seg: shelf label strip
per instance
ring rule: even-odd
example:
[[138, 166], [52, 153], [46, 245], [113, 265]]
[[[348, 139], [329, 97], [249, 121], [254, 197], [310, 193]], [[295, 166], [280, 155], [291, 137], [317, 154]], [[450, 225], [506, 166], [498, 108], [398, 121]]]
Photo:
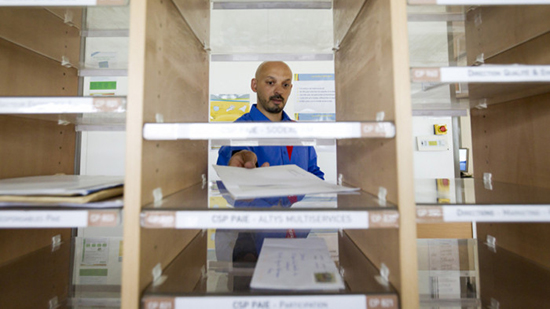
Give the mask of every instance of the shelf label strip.
[[176, 228], [188, 229], [203, 228], [249, 229], [287, 229], [291, 228], [302, 229], [329, 228], [367, 229], [369, 226], [368, 213], [359, 211], [293, 211], [178, 211], [176, 214]]
[[41, 114], [74, 113], [86, 113], [109, 112], [124, 112], [126, 99], [119, 97], [103, 97], [99, 98], [83, 97], [0, 97], [0, 113], [5, 114]]
[[151, 211], [150, 212], [146, 212], [142, 214], [141, 222], [141, 226], [147, 228], [176, 228], [176, 211]]
[[380, 138], [393, 138], [395, 135], [395, 126], [389, 122], [382, 122], [362, 123], [358, 122], [306, 123], [287, 122], [271, 123], [256, 123], [250, 122], [244, 123], [201, 123], [183, 124], [173, 123], [159, 124], [151, 123], [145, 124], [143, 131], [144, 138], [148, 140], [164, 140], [187, 139], [195, 140], [220, 139], [238, 140], [241, 139], [258, 139], [267, 138], [271, 139], [284, 138], [306, 139], [310, 138], [325, 139], [354, 138], [363, 138], [367, 137]]
[[5, 211], [0, 211], [0, 228], [61, 228], [65, 227], [69, 228], [76, 227], [86, 227], [89, 221], [88, 216], [88, 211], [84, 210], [80, 211], [76, 211], [40, 210], [14, 211], [9, 210]]
[[550, 4], [550, 0], [408, 0], [408, 3], [412, 5], [512, 5], [545, 4]]
[[174, 309], [175, 307], [175, 298], [167, 297], [147, 297], [143, 299], [143, 308], [146, 309]]
[[101, 227], [110, 227], [117, 226], [120, 222], [119, 211], [113, 210], [90, 210], [88, 216], [88, 226]]
[[442, 207], [443, 211], [443, 220], [446, 222], [469, 222], [473, 221], [480, 222], [550, 222], [550, 206], [539, 206], [527, 205], [509, 206], [490, 205], [486, 206], [446, 206]]
[[471, 83], [501, 83], [524, 82], [550, 82], [550, 66], [546, 65], [484, 65], [486, 66], [468, 67], [453, 67], [431, 68], [415, 68], [411, 69], [411, 78], [413, 82], [431, 82], [454, 83], [470, 82]]
[[[325, 308], [330, 309], [353, 308], [378, 308], [397, 309], [397, 306], [393, 307], [382, 307], [380, 302], [377, 307], [368, 307], [365, 295], [313, 295], [301, 296], [282, 295], [278, 296], [236, 296], [230, 297], [226, 296], [212, 297], [175, 297], [175, 309], [198, 308], [208, 306], [208, 308], [227, 309], [233, 309], [237, 308], [241, 309], [268, 308], [272, 309], [295, 308]], [[154, 307], [144, 307], [148, 309]], [[376, 304], [375, 300], [372, 304]]]
[[127, 4], [127, 0], [0, 0], [0, 6], [121, 6]]
[[369, 219], [369, 228], [399, 228], [399, 215], [398, 211], [368, 211]]
[[416, 210], [417, 214], [417, 221], [423, 223], [438, 223], [443, 222], [443, 207], [437, 206], [417, 206]]

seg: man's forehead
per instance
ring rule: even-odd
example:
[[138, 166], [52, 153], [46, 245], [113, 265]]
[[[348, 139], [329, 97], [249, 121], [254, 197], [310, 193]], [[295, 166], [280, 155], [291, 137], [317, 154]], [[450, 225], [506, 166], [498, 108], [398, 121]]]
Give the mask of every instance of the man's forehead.
[[283, 78], [287, 78], [291, 79], [292, 77], [292, 72], [288, 66], [283, 62], [264, 62], [266, 63], [262, 63], [258, 69], [258, 72], [260, 76], [268, 77], [269, 76], [274, 78], [275, 77], [279, 77], [283, 76]]

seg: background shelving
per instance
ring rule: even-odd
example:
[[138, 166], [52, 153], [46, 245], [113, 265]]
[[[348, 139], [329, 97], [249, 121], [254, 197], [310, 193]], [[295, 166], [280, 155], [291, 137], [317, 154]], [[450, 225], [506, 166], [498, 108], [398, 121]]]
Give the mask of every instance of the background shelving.
[[[122, 96], [108, 98], [104, 97], [83, 97], [78, 70], [83, 67], [81, 55], [84, 50], [80, 34], [88, 5], [97, 5], [96, 1], [72, 1], [68, 9], [66, 1], [0, 1], [0, 65], [3, 69], [0, 75], [0, 142], [3, 146], [0, 152], [0, 178], [63, 174], [78, 174], [80, 138], [82, 134], [75, 131], [77, 124], [120, 125], [125, 123], [126, 98]], [[102, 230], [116, 229], [122, 222], [122, 199], [98, 209], [97, 205], [68, 205], [17, 203], [2, 203], [0, 231], [0, 263], [2, 270], [2, 286], [8, 287], [2, 293], [2, 307], [40, 307], [75, 306], [71, 301], [82, 304], [94, 297], [91, 293], [86, 301], [77, 297], [73, 283], [76, 227], [92, 227]], [[123, 5], [122, 1], [100, 1], [101, 4]], [[115, 298], [120, 302], [120, 292]]]
[[198, 235], [178, 256], [164, 272], [158, 283], [154, 282], [146, 289], [143, 300], [143, 305], [166, 303], [171, 303], [175, 309], [198, 305], [207, 306], [215, 305], [221, 308], [229, 308], [234, 304], [241, 304], [248, 303], [250, 307], [253, 303], [265, 305], [278, 306], [281, 301], [291, 303], [312, 303], [331, 307], [345, 304], [352, 307], [374, 308], [372, 300], [383, 300], [388, 308], [398, 308], [398, 302], [395, 290], [386, 282], [376, 279], [379, 275], [378, 269], [371, 263], [357, 247], [352, 245], [350, 238], [342, 241], [346, 251], [339, 253], [345, 258], [340, 270], [346, 282], [346, 289], [338, 291], [321, 291], [287, 292], [263, 290], [251, 290], [249, 286], [253, 271], [254, 263], [238, 263], [216, 262], [208, 263], [205, 255], [205, 246], [204, 235]]

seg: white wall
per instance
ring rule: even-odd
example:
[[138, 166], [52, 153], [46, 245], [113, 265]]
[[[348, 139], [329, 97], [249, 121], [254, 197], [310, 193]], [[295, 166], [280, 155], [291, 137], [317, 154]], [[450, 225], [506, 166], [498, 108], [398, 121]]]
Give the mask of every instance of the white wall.
[[[253, 105], [257, 100], [256, 94], [251, 89], [251, 80], [254, 76], [257, 68], [261, 63], [261, 61], [254, 61], [244, 62], [211, 62], [210, 67], [210, 94], [249, 94]], [[336, 146], [324, 146], [322, 147], [316, 147], [318, 158], [318, 164], [325, 174], [325, 179], [335, 183], [337, 178], [336, 167]], [[287, 62], [294, 74], [334, 73], [334, 61], [289, 61]], [[218, 149], [212, 149], [209, 155], [209, 180], [218, 179], [216, 174], [211, 165], [216, 163]], [[292, 93], [285, 108], [285, 112], [292, 118], [294, 118], [294, 108], [295, 94]]]
[[[414, 163], [414, 174], [416, 179], [427, 178], [455, 178], [454, 169], [454, 157], [452, 137], [453, 136], [452, 119], [451, 117], [426, 117], [413, 117], [413, 130], [412, 130], [414, 141], [414, 153], [413, 157]], [[448, 129], [447, 138], [448, 138], [449, 150], [441, 151], [419, 151], [417, 145], [417, 136], [434, 135], [434, 124], [446, 124]]]

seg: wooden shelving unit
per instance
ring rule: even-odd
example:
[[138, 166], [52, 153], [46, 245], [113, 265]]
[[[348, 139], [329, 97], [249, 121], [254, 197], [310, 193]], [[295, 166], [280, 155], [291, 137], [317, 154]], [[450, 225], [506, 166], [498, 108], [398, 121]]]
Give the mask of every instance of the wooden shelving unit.
[[[11, 1], [0, 3], [0, 87], [0, 179], [8, 178], [75, 173], [77, 138], [75, 127], [81, 120], [82, 115], [112, 116], [123, 115], [126, 108], [126, 99], [122, 97], [106, 98], [80, 97], [78, 70], [80, 64], [82, 11], [86, 3], [74, 3], [80, 7], [65, 8], [49, 6], [56, 3], [45, 1], [36, 1], [24, 8]], [[0, 306], [7, 308], [52, 308], [66, 305], [72, 296], [73, 250], [74, 228], [93, 226], [101, 227], [121, 225], [122, 200], [105, 209], [49, 204], [3, 204], [0, 208], [0, 244], [1, 284], [6, 287], [1, 293]], [[109, 120], [102, 120], [97, 123], [106, 124]]]
[[[383, 125], [391, 128], [391, 135], [337, 136], [338, 169], [344, 183], [361, 189], [360, 197], [338, 197], [337, 208], [297, 210], [308, 214], [320, 211], [327, 215], [376, 215], [392, 217], [391, 225], [375, 228], [329, 225], [339, 229], [339, 266], [346, 283], [346, 289], [335, 293], [277, 293], [252, 291], [246, 287], [250, 272], [207, 263], [205, 228], [228, 227], [219, 225], [147, 225], [199, 214], [210, 218], [220, 212], [251, 216], [270, 210], [244, 209], [208, 209], [203, 179], [207, 171], [208, 138], [222, 144], [234, 142], [226, 136], [217, 137], [216, 129], [197, 139], [156, 137], [148, 140], [143, 128], [175, 124], [184, 128], [208, 126], [209, 40], [210, 0], [134, 0], [130, 4], [129, 51], [129, 95], [110, 111], [86, 101], [81, 109], [63, 109], [61, 103], [53, 114], [42, 111], [39, 102], [28, 111], [0, 109], [0, 145], [10, 145], [0, 149], [0, 178], [62, 173], [73, 174], [76, 142], [75, 121], [80, 113], [106, 113], [111, 116], [126, 113], [127, 144], [124, 208], [124, 260], [122, 274], [121, 303], [123, 309], [167, 305], [174, 307], [217, 304], [220, 308], [255, 297], [268, 302], [296, 296], [333, 303], [337, 300], [374, 308], [383, 303], [389, 308], [417, 308], [419, 304], [416, 234], [419, 211], [446, 207], [440, 203], [415, 203], [412, 156], [411, 70], [408, 59], [407, 4], [404, 0], [333, 1], [334, 22], [337, 123], [328, 126], [352, 123]], [[500, 193], [496, 199], [479, 186], [474, 203], [450, 205], [465, 208], [487, 205], [502, 210], [502, 205], [540, 210], [548, 208], [547, 190], [550, 186], [550, 147], [544, 130], [550, 114], [546, 101], [550, 98], [548, 83], [493, 84], [489, 80], [482, 84], [470, 84], [469, 92], [473, 106], [480, 100], [488, 104], [486, 109], [471, 109], [474, 146], [475, 176], [492, 173], [492, 194], [496, 193], [500, 182], [506, 183], [502, 192], [513, 193], [510, 184], [535, 187], [512, 195], [521, 199], [512, 201]], [[0, 104], [15, 97], [31, 97], [52, 100], [78, 97], [78, 72], [86, 69], [80, 60], [81, 9], [50, 8], [54, 3], [43, 0], [28, 8], [0, 7], [0, 67], [7, 69], [0, 74]], [[549, 6], [524, 6], [508, 5], [465, 8], [467, 62], [470, 66], [482, 58], [485, 64], [548, 65]], [[71, 250], [65, 249], [72, 239], [71, 228], [38, 229], [26, 224], [18, 229], [0, 229], [0, 281], [8, 285], [13, 274], [36, 266], [39, 280], [20, 296], [5, 288], [1, 307], [14, 305], [40, 307], [62, 303], [68, 296]], [[549, 223], [528, 223], [522, 219], [515, 223], [502, 223], [489, 219], [477, 224], [478, 240], [495, 239], [497, 251], [508, 252], [531, 266], [529, 274], [538, 274], [537, 282], [547, 282]], [[265, 135], [253, 136], [250, 140], [260, 145], [309, 145], [327, 136], [284, 134], [274, 140]], [[208, 290], [208, 272], [244, 283], [244, 289], [228, 291]], [[485, 307], [493, 301], [507, 302], [499, 285], [509, 281], [493, 279], [494, 289], [482, 290], [481, 302]], [[486, 252], [479, 248], [480, 274], [483, 282], [490, 282], [492, 265], [509, 265], [485, 260]], [[61, 235], [62, 248], [51, 253], [52, 237]], [[410, 1], [411, 4], [439, 4], [435, 1]], [[118, 35], [127, 35], [116, 27], [106, 27]], [[294, 210], [278, 209], [272, 211], [292, 215]], [[229, 228], [255, 230], [250, 227], [235, 225]], [[35, 257], [49, 250], [48, 258]], [[51, 259], [56, 266], [47, 269]], [[237, 144], [250, 139], [245, 135]], [[537, 300], [544, 294], [536, 290]], [[105, 31], [96, 35], [114, 35]], [[118, 216], [121, 210], [109, 210]], [[148, 216], [158, 216], [148, 222]]]
[[[548, 279], [548, 223], [549, 183], [546, 175], [550, 166], [547, 155], [550, 147], [544, 133], [544, 123], [548, 122], [549, 110], [547, 105], [549, 82], [528, 80], [528, 75], [546, 77], [546, 69], [549, 63], [547, 38], [550, 27], [545, 19], [550, 9], [549, 1], [509, 1], [503, 5], [469, 6], [469, 1], [409, 1], [415, 4], [441, 4], [464, 5], [467, 66], [450, 68], [456, 70], [475, 71], [499, 67], [503, 69], [501, 77], [519, 68], [527, 68], [529, 72], [515, 75], [515, 80], [502, 83], [497, 75], [489, 74], [480, 80], [460, 81], [468, 83], [473, 146], [474, 179], [449, 179], [450, 186], [437, 187], [435, 180], [417, 181], [417, 219], [419, 223], [450, 222], [473, 222], [476, 226], [478, 244], [479, 284], [478, 307], [541, 307], [546, 297], [534, 286], [527, 287], [524, 280], [532, 280], [538, 284]], [[445, 229], [446, 223], [438, 226]], [[532, 70], [540, 67], [542, 71]], [[508, 274], [501, 277], [503, 271]]]

